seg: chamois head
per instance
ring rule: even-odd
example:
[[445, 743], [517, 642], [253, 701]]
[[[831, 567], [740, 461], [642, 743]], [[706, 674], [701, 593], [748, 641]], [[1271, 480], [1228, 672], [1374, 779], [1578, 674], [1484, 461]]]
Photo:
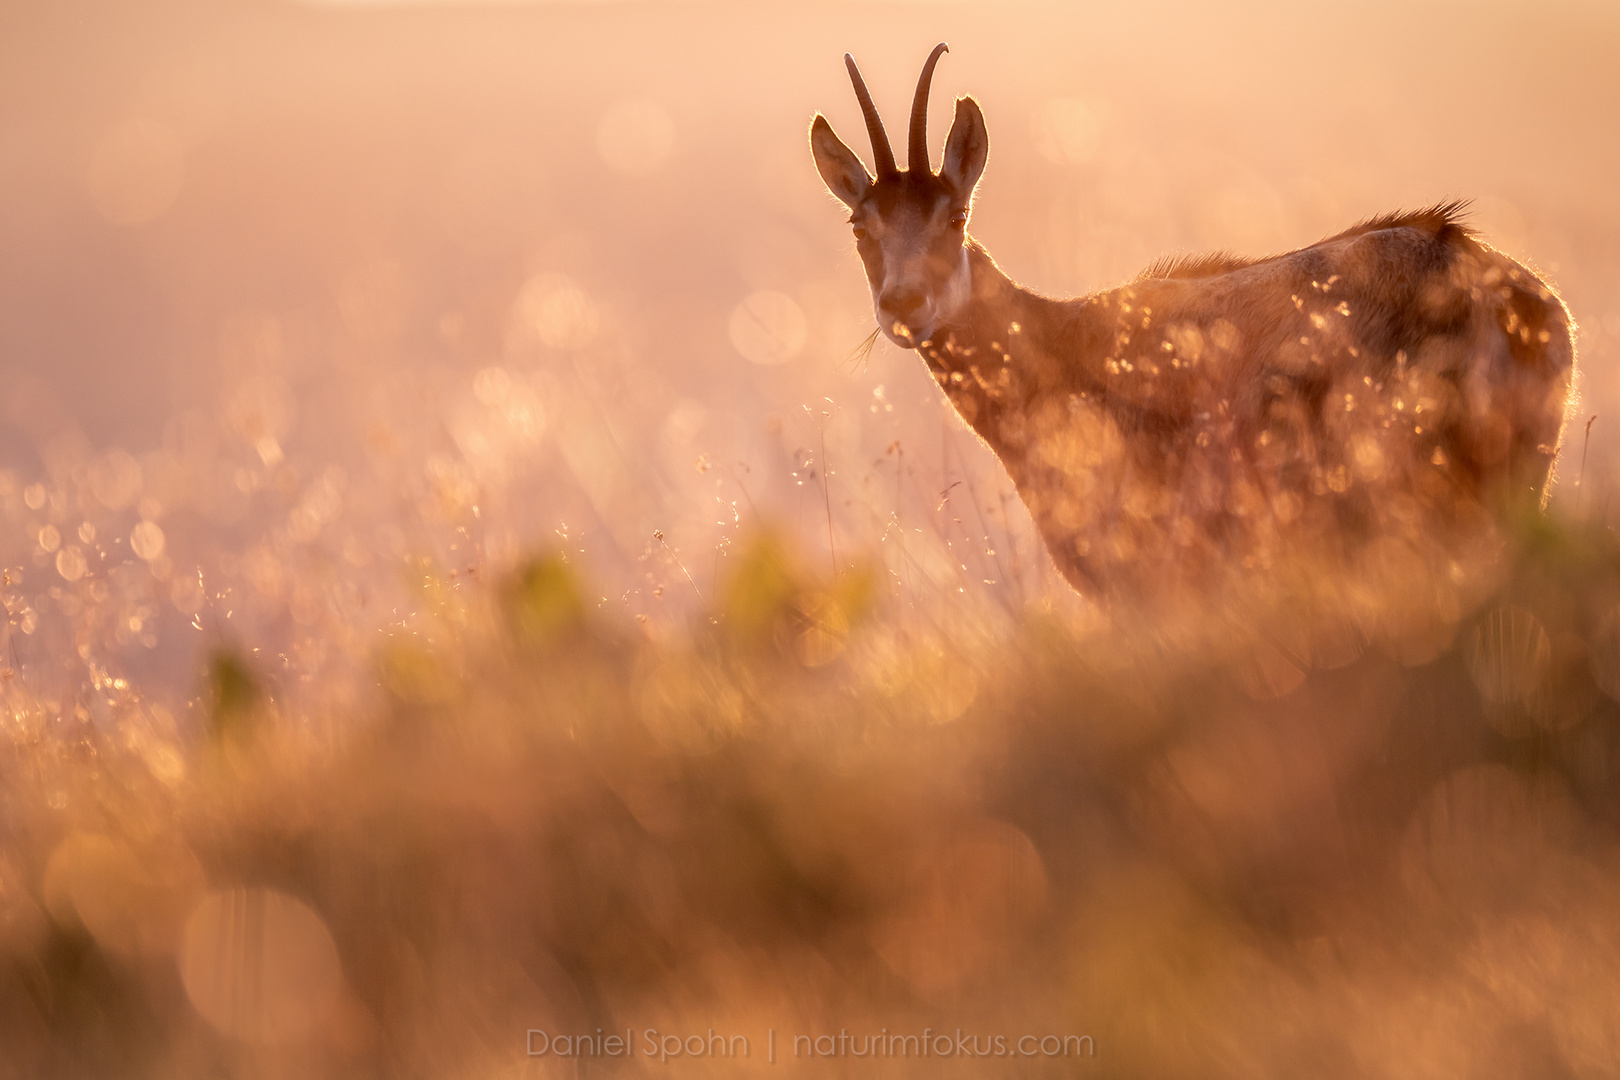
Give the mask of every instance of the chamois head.
[[832, 193], [851, 209], [850, 221], [869, 280], [879, 327], [897, 346], [914, 348], [951, 323], [970, 298], [971, 286], [965, 239], [974, 191], [987, 159], [988, 139], [981, 109], [971, 97], [959, 97], [939, 173], [930, 168], [926, 134], [928, 96], [934, 67], [947, 46], [941, 42], [925, 63], [914, 98], [908, 144], [908, 170], [899, 170], [875, 106], [851, 55], [844, 58], [864, 115], [874, 154], [876, 177], [870, 176], [859, 157], [840, 140], [820, 113], [811, 124], [810, 143], [818, 171]]

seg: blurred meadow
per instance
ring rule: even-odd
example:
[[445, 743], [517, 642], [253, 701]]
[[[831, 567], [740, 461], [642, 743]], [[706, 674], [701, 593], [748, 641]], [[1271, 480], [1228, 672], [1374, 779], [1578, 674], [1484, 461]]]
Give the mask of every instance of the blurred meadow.
[[[654, 3], [9, 0], [0, 10], [0, 995], [0, 1077], [532, 1077], [756, 1074], [1168, 1077], [1620, 1077], [1620, 506], [1620, 386], [1609, 361], [1620, 354], [1620, 9], [1601, 1], [1454, 4]], [[971, 228], [1012, 275], [1052, 295], [1113, 287], [1165, 253], [1294, 249], [1376, 213], [1464, 196], [1480, 236], [1555, 283], [1579, 326], [1580, 393], [1548, 515], [1505, 521], [1468, 567], [1417, 588], [1386, 567], [1386, 590], [1306, 613], [1276, 599], [1158, 622], [1093, 608], [1058, 577], [1005, 473], [951, 411], [919, 359], [879, 341], [843, 211], [815, 176], [805, 132], [817, 110], [869, 158], [841, 54], [854, 52], [894, 135], [927, 50], [944, 39], [930, 123], [936, 160], [958, 93], [984, 106], [992, 148]], [[951, 1052], [856, 1054], [847, 1039], [924, 1033], [950, 1032]], [[1057, 1038], [1062, 1053], [985, 1054], [995, 1036]], [[642, 1034], [747, 1037], [748, 1044], [667, 1044]], [[634, 1056], [591, 1040], [631, 1030]]]

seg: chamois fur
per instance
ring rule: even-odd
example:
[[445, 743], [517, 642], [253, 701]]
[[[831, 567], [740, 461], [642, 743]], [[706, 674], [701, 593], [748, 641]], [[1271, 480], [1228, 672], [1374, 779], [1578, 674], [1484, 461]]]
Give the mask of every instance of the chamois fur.
[[[1462, 220], [1462, 201], [1378, 216], [1303, 249], [1254, 260], [1223, 254], [1161, 260], [1124, 286], [1072, 300], [1044, 297], [1009, 278], [964, 227], [988, 145], [977, 104], [963, 98], [938, 175], [922, 163], [872, 179], [819, 116], [811, 130], [818, 168], [850, 209], [881, 327], [896, 343], [917, 349], [958, 412], [1004, 464], [1062, 573], [1084, 593], [1142, 598], [1211, 585], [1235, 570], [1262, 572], [1301, 553], [1342, 557], [1352, 564], [1424, 562], [1437, 567], [1514, 505], [1543, 506], [1562, 437], [1576, 367], [1571, 318], [1554, 290], [1524, 267], [1482, 243]], [[848, 60], [871, 125], [876, 113]]]
[[[1454, 199], [1413, 211], [1398, 211], [1370, 218], [1320, 242], [1327, 243], [1385, 229], [1405, 227], [1419, 228], [1436, 234], [1452, 229], [1473, 235], [1463, 218], [1468, 206], [1468, 200]], [[1224, 251], [1210, 253], [1164, 256], [1156, 260], [1137, 276], [1138, 281], [1159, 278], [1197, 278], [1214, 276], [1256, 264], [1279, 256], [1247, 257]]]

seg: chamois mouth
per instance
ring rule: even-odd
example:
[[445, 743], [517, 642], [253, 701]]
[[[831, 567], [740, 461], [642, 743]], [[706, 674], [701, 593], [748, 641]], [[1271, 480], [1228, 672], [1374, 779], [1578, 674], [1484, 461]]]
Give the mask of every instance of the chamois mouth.
[[884, 314], [881, 310], [878, 314], [879, 327], [886, 338], [896, 345], [904, 349], [915, 349], [930, 339], [932, 329], [931, 324], [915, 319], [912, 323]]

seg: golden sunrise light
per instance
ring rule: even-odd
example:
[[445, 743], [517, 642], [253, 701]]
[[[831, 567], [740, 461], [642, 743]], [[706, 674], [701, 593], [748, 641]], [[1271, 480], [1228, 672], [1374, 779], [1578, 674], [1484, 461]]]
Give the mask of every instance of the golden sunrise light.
[[1620, 894], [1620, 402], [1619, 8], [1595, 0], [1341, 5], [827, 0], [15, 0], [0, 15], [0, 1078], [751, 1076], [1609, 1077], [1620, 1055], [1614, 898]]

